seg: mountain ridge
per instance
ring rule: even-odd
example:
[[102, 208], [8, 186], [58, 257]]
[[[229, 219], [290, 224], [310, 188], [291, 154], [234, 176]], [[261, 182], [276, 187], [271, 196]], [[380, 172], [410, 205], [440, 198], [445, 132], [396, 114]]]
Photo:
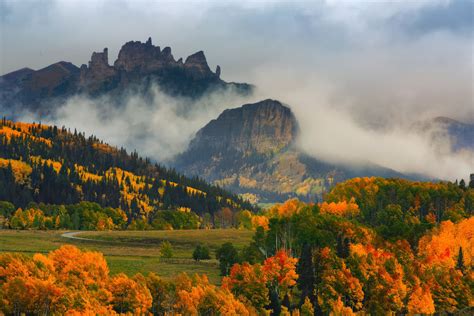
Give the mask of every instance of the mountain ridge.
[[89, 63], [78, 67], [69, 62], [61, 61], [37, 70], [25, 68], [8, 73], [0, 77], [0, 105], [5, 109], [10, 111], [11, 117], [23, 109], [43, 115], [51, 114], [56, 109], [56, 104], [64, 102], [67, 98], [77, 94], [96, 97], [106, 94], [115, 96], [116, 103], [120, 104], [123, 95], [129, 90], [139, 86], [138, 91], [146, 92], [148, 87], [155, 83], [159, 85], [161, 90], [170, 95], [196, 98], [210, 91], [221, 89], [231, 88], [240, 94], [249, 94], [253, 89], [252, 84], [228, 82], [221, 79], [221, 67], [217, 66], [215, 72], [210, 69], [203, 51], [199, 51], [187, 57], [184, 63], [181, 57], [177, 60], [173, 57], [170, 47], [161, 48], [152, 44], [151, 37], [144, 43], [137, 41], [129, 41], [122, 46], [114, 63], [110, 66], [108, 58], [108, 49], [104, 48], [103, 52], [93, 52]]

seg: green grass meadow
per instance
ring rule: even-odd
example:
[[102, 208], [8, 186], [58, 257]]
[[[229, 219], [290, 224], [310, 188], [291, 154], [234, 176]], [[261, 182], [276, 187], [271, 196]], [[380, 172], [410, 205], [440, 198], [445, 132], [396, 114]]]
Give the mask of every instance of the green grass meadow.
[[[92, 240], [78, 240], [62, 237], [63, 231], [34, 231], [0, 230], [0, 252], [17, 252], [31, 255], [38, 252], [45, 253], [58, 248], [64, 244], [72, 244], [83, 250], [89, 250], [102, 252], [107, 260], [111, 273], [114, 274], [122, 272], [130, 276], [139, 272], [145, 274], [149, 272], [154, 272], [164, 278], [170, 278], [184, 271], [190, 275], [196, 273], [206, 273], [212, 283], [219, 284], [221, 279], [219, 275], [218, 264], [214, 254], [216, 249], [224, 242], [232, 242], [236, 248], [240, 249], [249, 243], [253, 235], [253, 231], [230, 229], [214, 230], [185, 230], [163, 231], [130, 231], [82, 232], [75, 236]], [[196, 262], [192, 259], [192, 252], [197, 244], [207, 244], [211, 251], [211, 260]], [[173, 257], [169, 259], [160, 258], [159, 246], [163, 240], [169, 241], [173, 248]]]

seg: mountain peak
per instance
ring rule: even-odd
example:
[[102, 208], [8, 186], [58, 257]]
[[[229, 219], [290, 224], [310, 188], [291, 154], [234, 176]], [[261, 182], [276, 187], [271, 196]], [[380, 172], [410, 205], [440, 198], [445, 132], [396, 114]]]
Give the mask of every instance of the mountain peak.
[[291, 145], [295, 139], [297, 134], [298, 128], [296, 120], [291, 110], [276, 100], [267, 99], [256, 103], [244, 105], [238, 108], [225, 110], [217, 119], [213, 120], [200, 130], [191, 144], [191, 147], [212, 147], [219, 150], [229, 149], [248, 154], [256, 153], [261, 154], [275, 153]]
[[205, 56], [203, 51], [199, 51], [187, 57], [184, 64], [184, 67], [190, 71], [194, 77], [200, 78], [217, 76], [213, 74], [209, 67]]

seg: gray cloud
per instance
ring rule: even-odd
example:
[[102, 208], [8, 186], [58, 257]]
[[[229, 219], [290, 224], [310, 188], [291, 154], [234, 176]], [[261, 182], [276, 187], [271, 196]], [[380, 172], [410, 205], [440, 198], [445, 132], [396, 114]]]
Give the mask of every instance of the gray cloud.
[[[143, 40], [152, 35], [155, 44], [172, 47], [175, 56], [180, 57], [204, 49], [212, 70], [217, 63], [222, 66], [224, 79], [254, 83], [261, 89], [256, 97], [278, 98], [292, 106], [303, 128], [301, 143], [313, 156], [332, 161], [371, 161], [405, 172], [422, 172], [431, 176], [450, 178], [465, 176], [474, 170], [474, 160], [469, 153], [440, 152], [424, 135], [419, 135], [408, 128], [415, 122], [441, 115], [468, 122], [474, 122], [473, 67], [473, 29], [472, 2], [466, 0], [452, 1], [443, 0], [393, 1], [368, 3], [361, 1], [296, 1], [183, 2], [178, 4], [166, 1], [30, 1], [1, 1], [1, 56], [0, 69], [2, 73], [26, 66], [38, 68], [63, 59], [79, 64], [88, 62], [91, 51], [109, 47], [109, 60], [113, 60], [122, 44], [129, 40]], [[90, 100], [71, 100], [63, 110], [63, 122], [94, 133], [118, 145], [133, 146], [144, 133], [152, 134], [142, 150], [157, 145], [145, 153], [159, 158], [166, 158], [173, 148], [184, 148], [193, 133], [227, 105], [237, 106], [241, 100], [233, 100], [230, 95], [204, 115], [198, 111], [194, 113], [199, 119], [177, 116], [169, 106], [182, 102], [163, 98], [159, 93], [156, 109], [151, 110], [133, 97], [123, 112], [107, 111], [110, 117], [127, 119], [114, 121], [109, 118], [111, 128], [96, 133], [97, 126], [82, 124], [76, 119], [81, 116], [71, 102], [78, 102], [94, 113]], [[183, 132], [184, 138], [173, 138], [173, 125], [160, 132], [161, 121], [176, 122], [176, 129]], [[130, 134], [120, 132], [118, 126], [125, 124]], [[220, 97], [215, 97], [213, 105], [220, 102]], [[438, 142], [445, 144], [448, 140], [442, 139]], [[94, 122], [85, 117], [83, 122]], [[100, 127], [102, 119], [95, 122]]]

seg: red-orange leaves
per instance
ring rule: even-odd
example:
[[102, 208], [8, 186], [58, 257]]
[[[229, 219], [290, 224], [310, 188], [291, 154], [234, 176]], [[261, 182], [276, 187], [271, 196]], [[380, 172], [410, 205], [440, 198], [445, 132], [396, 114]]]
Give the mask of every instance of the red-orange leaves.
[[288, 288], [294, 286], [298, 277], [296, 270], [296, 264], [298, 259], [289, 256], [287, 252], [283, 250], [279, 250], [273, 257], [266, 259], [263, 266], [263, 270], [266, 275], [268, 282], [269, 282], [279, 287], [282, 292], [286, 292]]
[[243, 263], [242, 265], [236, 264], [232, 267], [229, 276], [223, 278], [222, 287], [229, 290], [241, 301], [250, 303], [252, 305], [259, 311], [263, 311], [265, 306], [269, 303], [268, 294], [268, 288], [266, 287], [267, 277], [260, 264], [251, 265], [248, 263]]

